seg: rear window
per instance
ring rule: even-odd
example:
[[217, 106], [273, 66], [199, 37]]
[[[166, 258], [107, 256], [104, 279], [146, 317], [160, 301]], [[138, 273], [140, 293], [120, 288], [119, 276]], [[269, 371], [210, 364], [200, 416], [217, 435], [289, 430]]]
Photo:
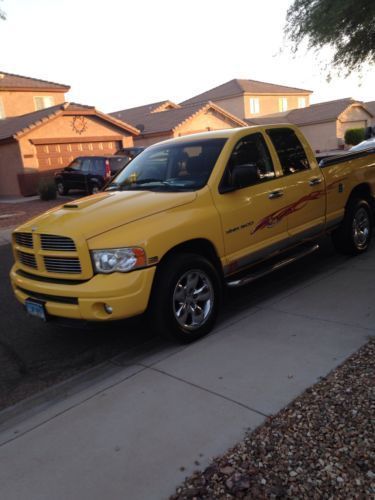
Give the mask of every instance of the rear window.
[[120, 171], [123, 167], [123, 166], [127, 164], [129, 160], [125, 157], [120, 157], [122, 158], [111, 158], [109, 159], [110, 167], [112, 173]]
[[272, 129], [268, 129], [267, 132], [277, 152], [284, 175], [288, 175], [309, 169], [310, 165], [304, 149], [294, 130], [287, 128], [274, 128]]

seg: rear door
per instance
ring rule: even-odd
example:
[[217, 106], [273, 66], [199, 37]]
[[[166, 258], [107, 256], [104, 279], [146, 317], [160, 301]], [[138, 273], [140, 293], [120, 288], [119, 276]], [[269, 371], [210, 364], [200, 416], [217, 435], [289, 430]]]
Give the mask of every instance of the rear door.
[[311, 238], [322, 232], [325, 226], [326, 202], [325, 182], [324, 177], [315, 159], [311, 154], [309, 159], [305, 149], [310, 148], [303, 136], [291, 128], [276, 128], [267, 129], [268, 136], [275, 150], [281, 166], [285, 180], [285, 188], [288, 194], [289, 203], [286, 207], [288, 232], [291, 238], [291, 243]]

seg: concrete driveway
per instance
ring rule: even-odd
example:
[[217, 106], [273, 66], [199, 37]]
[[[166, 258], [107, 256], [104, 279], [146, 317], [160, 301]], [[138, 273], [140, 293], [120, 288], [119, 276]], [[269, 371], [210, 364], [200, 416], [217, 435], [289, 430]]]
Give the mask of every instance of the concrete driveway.
[[[211, 335], [193, 345], [181, 346], [160, 343], [139, 354], [117, 356], [110, 365], [67, 388], [66, 395], [22, 414], [15, 412], [0, 431], [0, 480], [2, 496], [8, 500], [21, 498], [56, 499], [166, 499], [181, 481], [195, 469], [206, 467], [212, 457], [224, 452], [243, 436], [246, 429], [253, 429], [334, 368], [366, 342], [375, 331], [375, 244], [367, 254], [351, 260], [337, 256], [336, 265], [327, 268], [305, 282], [290, 286], [278, 293], [256, 297], [257, 284], [238, 293], [241, 307], [225, 317]], [[269, 279], [269, 285], [277, 287], [278, 273]], [[247, 299], [250, 305], [244, 309], [243, 304]]]

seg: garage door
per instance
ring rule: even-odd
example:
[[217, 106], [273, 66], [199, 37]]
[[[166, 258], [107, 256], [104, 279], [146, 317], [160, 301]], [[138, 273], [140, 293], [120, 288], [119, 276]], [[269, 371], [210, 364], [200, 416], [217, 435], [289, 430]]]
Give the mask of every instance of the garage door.
[[78, 156], [92, 156], [113, 155], [121, 146], [121, 141], [111, 140], [113, 141], [97, 141], [83, 142], [65, 143], [37, 144], [35, 145], [40, 169], [44, 170], [65, 167]]

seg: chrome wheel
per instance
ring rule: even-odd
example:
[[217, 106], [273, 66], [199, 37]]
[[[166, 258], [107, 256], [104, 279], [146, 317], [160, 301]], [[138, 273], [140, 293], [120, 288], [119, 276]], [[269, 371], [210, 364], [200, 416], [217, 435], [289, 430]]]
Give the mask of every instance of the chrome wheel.
[[195, 270], [185, 272], [178, 281], [175, 287], [173, 295], [173, 309], [174, 315], [179, 325], [186, 330], [193, 331], [199, 329], [208, 319], [213, 309], [214, 301], [214, 289], [210, 279], [206, 273], [201, 270]]
[[352, 224], [353, 232], [353, 241], [357, 249], [362, 249], [367, 246], [369, 237], [371, 230], [371, 223], [368, 212], [365, 208], [362, 207], [357, 210], [353, 219], [353, 226]]

